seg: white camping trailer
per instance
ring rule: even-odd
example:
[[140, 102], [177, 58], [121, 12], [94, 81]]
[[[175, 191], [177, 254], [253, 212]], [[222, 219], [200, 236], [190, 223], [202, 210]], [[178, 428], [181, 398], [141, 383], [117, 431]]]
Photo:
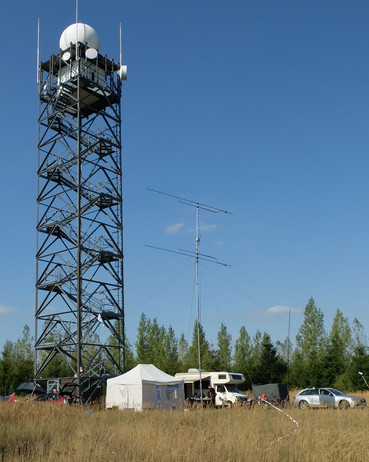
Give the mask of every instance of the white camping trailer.
[[[206, 399], [209, 385], [216, 391], [215, 404], [216, 406], [231, 405], [235, 403], [244, 404], [250, 404], [250, 401], [247, 395], [239, 392], [237, 385], [244, 383], [245, 380], [243, 374], [230, 372], [209, 372], [201, 371], [202, 393], [202, 397]], [[201, 399], [200, 392], [200, 374], [198, 369], [189, 369], [187, 373], [176, 373], [175, 378], [182, 378], [184, 381], [185, 397], [188, 402], [192, 402], [195, 400]]]

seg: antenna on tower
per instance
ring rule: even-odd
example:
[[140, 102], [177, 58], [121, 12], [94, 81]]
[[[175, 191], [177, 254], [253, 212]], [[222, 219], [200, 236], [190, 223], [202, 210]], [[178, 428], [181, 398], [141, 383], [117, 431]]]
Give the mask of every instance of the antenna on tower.
[[120, 22], [120, 63], [119, 61], [120, 67], [118, 73], [120, 79], [123, 80], [127, 80], [127, 66], [122, 64], [122, 59], [123, 61], [122, 54], [122, 25]]
[[78, 0], [76, 0], [76, 59], [78, 60], [80, 59], [79, 52], [79, 46], [78, 29]]
[[39, 85], [40, 81], [39, 72], [39, 67], [40, 49], [40, 18], [38, 18], [37, 33], [37, 63], [36, 70], [37, 74], [36, 77], [36, 81]]
[[120, 22], [120, 65], [122, 65], [122, 25]]

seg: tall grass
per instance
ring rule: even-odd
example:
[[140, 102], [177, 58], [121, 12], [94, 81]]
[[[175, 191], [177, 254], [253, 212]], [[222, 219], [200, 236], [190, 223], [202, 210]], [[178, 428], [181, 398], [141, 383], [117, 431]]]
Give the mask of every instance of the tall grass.
[[192, 410], [188, 412], [172, 411], [123, 412], [116, 410], [90, 409], [51, 403], [40, 403], [36, 405], [28, 401], [20, 401], [13, 404], [0, 403], [0, 461], [89, 461], [125, 461], [129, 462], [162, 461], [237, 461], [268, 462], [272, 461], [289, 462], [318, 462], [369, 461], [369, 408], [341, 410], [303, 410], [292, 408], [286, 410], [299, 424], [299, 432], [278, 442], [278, 438], [293, 431], [296, 425], [281, 413], [273, 409], [266, 409], [256, 406], [252, 409], [245, 408]]

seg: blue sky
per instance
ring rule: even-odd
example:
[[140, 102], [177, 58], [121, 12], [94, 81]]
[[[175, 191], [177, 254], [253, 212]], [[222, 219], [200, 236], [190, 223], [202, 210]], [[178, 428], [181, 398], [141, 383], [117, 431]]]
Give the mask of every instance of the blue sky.
[[[171, 249], [195, 250], [195, 209], [170, 198], [146, 190], [151, 188], [231, 211], [231, 216], [200, 211], [200, 251], [232, 266], [228, 268], [202, 261], [199, 268], [200, 282], [201, 319], [209, 341], [214, 342], [222, 322], [235, 339], [242, 324], [252, 336], [257, 330], [269, 332], [274, 340], [284, 340], [288, 332], [288, 313], [291, 309], [291, 338], [292, 342], [303, 320], [303, 309], [311, 296], [324, 314], [327, 331], [338, 307], [351, 323], [355, 316], [369, 332], [369, 185], [368, 181], [369, 163], [369, 2], [363, 1], [322, 0], [305, 2], [297, 0], [221, 1], [214, 0], [109, 2], [79, 0], [79, 19], [97, 30], [102, 53], [119, 60], [119, 22], [123, 28], [123, 62], [129, 66], [123, 97], [124, 233], [126, 325], [128, 338], [134, 343], [141, 312], [190, 339], [196, 316], [195, 289], [195, 262], [190, 258], [149, 248], [146, 244]], [[34, 312], [37, 139], [38, 95], [36, 81], [36, 38], [38, 17], [41, 24], [41, 60], [58, 51], [60, 34], [75, 20], [75, 2], [67, 0], [60, 6], [49, 2], [20, 0], [3, 5], [1, 95], [2, 147], [1, 192], [0, 343], [18, 338], [26, 322], [33, 330]]]

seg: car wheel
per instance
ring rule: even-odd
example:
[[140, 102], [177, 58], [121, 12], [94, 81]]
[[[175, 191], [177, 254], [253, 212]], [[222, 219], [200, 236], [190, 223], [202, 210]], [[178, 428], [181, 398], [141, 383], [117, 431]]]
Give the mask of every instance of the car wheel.
[[344, 400], [343, 400], [339, 402], [339, 408], [342, 409], [346, 409], [350, 406], [349, 405], [348, 401]]
[[303, 400], [299, 402], [299, 408], [302, 409], [308, 409], [309, 407], [309, 405], [307, 401]]

